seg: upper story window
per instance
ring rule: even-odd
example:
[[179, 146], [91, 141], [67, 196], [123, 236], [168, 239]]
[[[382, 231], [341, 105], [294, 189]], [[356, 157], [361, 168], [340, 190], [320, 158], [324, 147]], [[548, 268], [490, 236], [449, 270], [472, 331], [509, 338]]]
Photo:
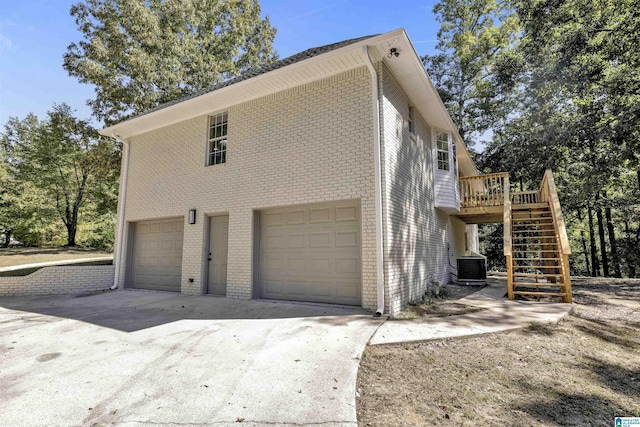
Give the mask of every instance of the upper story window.
[[409, 131], [411, 135], [415, 135], [416, 133], [416, 127], [415, 120], [414, 109], [411, 105], [407, 108], [409, 109], [408, 120], [408, 125]]
[[226, 163], [227, 141], [227, 124], [228, 116], [227, 112], [225, 112], [209, 117], [208, 144], [208, 155], [207, 164], [208, 166]]
[[437, 166], [438, 170], [449, 171], [450, 169], [449, 152], [450, 136], [448, 133], [436, 131], [435, 134], [436, 147], [437, 157]]
[[455, 142], [451, 142], [452, 162], [453, 167], [452, 165], [457, 177], [458, 172], [457, 163], [457, 150]]

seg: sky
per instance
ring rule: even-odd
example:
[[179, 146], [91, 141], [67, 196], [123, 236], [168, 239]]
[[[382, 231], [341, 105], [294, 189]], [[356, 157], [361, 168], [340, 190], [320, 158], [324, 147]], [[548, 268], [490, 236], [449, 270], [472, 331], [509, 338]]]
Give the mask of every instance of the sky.
[[[82, 84], [74, 77], [70, 77], [62, 67], [62, 57], [70, 43], [80, 41], [82, 36], [68, 10], [80, 0], [0, 0], [0, 125], [5, 124], [10, 117], [24, 118], [31, 111], [39, 117], [44, 117], [54, 104], [65, 102], [75, 109], [79, 118], [89, 118], [91, 113], [85, 101], [94, 97], [93, 86]], [[420, 55], [433, 53], [436, 45], [436, 36], [439, 26], [432, 12], [435, 1], [404, 0], [395, 2], [376, 0], [261, 0], [262, 15], [268, 17], [277, 30], [274, 47], [281, 59], [306, 49], [366, 35], [382, 33], [404, 27]]]

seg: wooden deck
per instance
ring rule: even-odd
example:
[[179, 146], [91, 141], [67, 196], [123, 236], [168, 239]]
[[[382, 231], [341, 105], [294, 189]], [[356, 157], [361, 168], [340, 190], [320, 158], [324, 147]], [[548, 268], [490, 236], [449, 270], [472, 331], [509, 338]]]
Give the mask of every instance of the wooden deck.
[[504, 254], [506, 258], [508, 281], [508, 294], [510, 299], [515, 299], [516, 295], [531, 296], [556, 296], [568, 303], [572, 302], [569, 269], [569, 257], [571, 251], [551, 170], [547, 170], [538, 191], [510, 192], [509, 173], [499, 173], [459, 178], [460, 211], [454, 215], [468, 224], [504, 223]]

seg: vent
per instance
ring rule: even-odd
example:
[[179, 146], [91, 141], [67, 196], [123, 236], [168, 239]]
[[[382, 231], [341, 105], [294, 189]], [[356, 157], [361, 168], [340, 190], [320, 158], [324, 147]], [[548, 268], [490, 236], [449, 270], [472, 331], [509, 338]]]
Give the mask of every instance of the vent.
[[486, 280], [486, 262], [484, 258], [478, 257], [466, 257], [457, 259], [458, 275], [458, 281], [466, 281], [475, 280], [482, 281]]

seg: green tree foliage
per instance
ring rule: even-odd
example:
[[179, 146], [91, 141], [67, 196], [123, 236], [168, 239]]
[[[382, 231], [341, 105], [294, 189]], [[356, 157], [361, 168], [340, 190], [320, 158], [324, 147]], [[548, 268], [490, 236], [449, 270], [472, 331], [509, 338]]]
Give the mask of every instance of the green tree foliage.
[[48, 206], [44, 192], [33, 182], [20, 179], [19, 162], [18, 158], [21, 154], [17, 148], [18, 141], [28, 141], [36, 138], [41, 127], [41, 123], [34, 114], [30, 114], [22, 120], [11, 117], [5, 126], [5, 130], [0, 136], [0, 196], [0, 234], [4, 234], [3, 246], [8, 246], [12, 237], [22, 243], [35, 246], [41, 243], [41, 233], [52, 219], [54, 212]]
[[572, 262], [578, 272], [597, 274], [602, 265], [604, 275], [636, 275], [638, 271], [637, 246], [640, 224], [639, 187], [640, 181], [640, 65], [640, 8], [632, 1], [599, 0], [578, 2], [566, 0], [521, 0], [514, 3], [515, 14], [522, 28], [517, 48], [511, 51], [513, 68], [503, 68], [493, 76], [511, 86], [517, 103], [505, 122], [494, 130], [494, 137], [481, 157], [482, 167], [494, 171], [503, 170], [511, 173], [513, 181], [524, 190], [536, 188], [545, 168], [554, 170], [574, 250]]
[[260, 17], [260, 7], [257, 0], [87, 0], [72, 6], [71, 12], [84, 39], [79, 42], [70, 44], [64, 57], [64, 68], [81, 82], [95, 85], [96, 98], [89, 102], [97, 119], [104, 120], [107, 124], [213, 85], [244, 72], [275, 60], [272, 44], [276, 31], [270, 24], [269, 19]]
[[[9, 207], [3, 213], [18, 212], [18, 225], [22, 224], [32, 234], [41, 236], [28, 242], [40, 245], [43, 236], [39, 232], [44, 224], [51, 226], [54, 219], [61, 220], [66, 230], [66, 245], [75, 246], [80, 218], [91, 219], [106, 214], [113, 216], [116, 197], [120, 155], [114, 141], [100, 136], [86, 121], [75, 118], [71, 109], [67, 104], [53, 106], [46, 120], [40, 122], [33, 114], [22, 120], [11, 118], [5, 126], [5, 130], [1, 137], [3, 157], [3, 169], [11, 176], [13, 188], [3, 200]], [[39, 223], [34, 223], [34, 217], [39, 219]]]
[[518, 28], [518, 23], [511, 11], [508, 3], [496, 0], [442, 0], [434, 6], [433, 10], [441, 26], [438, 35], [437, 55], [423, 57], [423, 61], [438, 90], [441, 97], [457, 125], [459, 133], [467, 145], [472, 147], [476, 138], [505, 116], [510, 102], [508, 98], [510, 84], [508, 79], [495, 79], [495, 75], [500, 74], [502, 69], [512, 67], [517, 57], [511, 54]]

